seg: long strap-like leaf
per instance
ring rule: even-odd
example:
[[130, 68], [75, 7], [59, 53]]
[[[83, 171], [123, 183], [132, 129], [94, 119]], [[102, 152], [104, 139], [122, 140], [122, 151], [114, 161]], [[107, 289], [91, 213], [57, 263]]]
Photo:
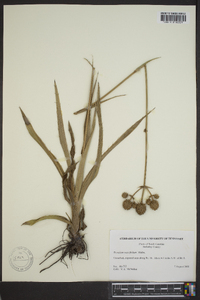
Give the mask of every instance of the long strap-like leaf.
[[[106, 101], [101, 101], [102, 100], [106, 97], [112, 92], [116, 89], [121, 85], [133, 75], [136, 73], [147, 64], [152, 61], [161, 57], [158, 57], [151, 59], [147, 61], [141, 65], [137, 68], [130, 74], [124, 79], [108, 92], [101, 97], [100, 100], [101, 105], [104, 102]], [[87, 110], [87, 107], [82, 109], [78, 111], [77, 111], [74, 113], [75, 115], [83, 112]], [[93, 107], [94, 107], [96, 102], [95, 102], [90, 106]], [[114, 97], [110, 98], [109, 99], [109, 100], [113, 98]]]
[[26, 116], [24, 112], [23, 112], [21, 108], [20, 108], [22, 115], [24, 121], [27, 129], [29, 133], [32, 137], [43, 149], [52, 161], [56, 167], [61, 176], [65, 175], [63, 170], [62, 167], [57, 160], [57, 159], [49, 150], [41, 139], [37, 134], [33, 128], [29, 120]]
[[65, 217], [64, 217], [57, 215], [49, 215], [45, 216], [35, 219], [30, 220], [23, 223], [22, 225], [29, 225], [31, 226], [40, 221], [49, 219], [53, 219], [61, 221], [70, 225], [71, 225], [71, 222]]
[[56, 83], [54, 80], [55, 95], [56, 97], [56, 102], [57, 118], [58, 128], [60, 143], [62, 147], [67, 163], [68, 167], [71, 163], [71, 159], [69, 153], [66, 137], [65, 133], [63, 120], [62, 116], [62, 112], [60, 102], [59, 95]]
[[98, 99], [96, 108], [97, 112], [98, 119], [99, 125], [99, 137], [98, 146], [97, 155], [96, 159], [95, 164], [85, 178], [82, 185], [80, 194], [79, 198], [82, 200], [89, 186], [96, 177], [99, 171], [100, 166], [101, 162], [102, 151], [103, 145], [103, 128], [101, 112], [100, 99], [100, 88], [98, 84]]
[[97, 81], [98, 75], [97, 73], [96, 79], [94, 82], [94, 75], [95, 69], [93, 65], [93, 60], [91, 64], [88, 60], [86, 60], [92, 67], [92, 72], [91, 76], [90, 89], [88, 102], [88, 106], [85, 118], [84, 125], [84, 135], [82, 148], [81, 153], [82, 154], [86, 146], [88, 140], [90, 136], [91, 128], [91, 107], [93, 99], [93, 97]]
[[75, 152], [75, 140], [74, 135], [71, 124], [70, 123], [69, 121], [68, 123], [68, 129], [70, 134], [71, 140], [71, 148], [70, 152], [71, 162], [72, 164], [76, 162], [74, 160]]
[[95, 127], [96, 119], [96, 110], [93, 117], [93, 119], [92, 126], [90, 136], [88, 140], [85, 148], [83, 153], [82, 154], [77, 174], [76, 185], [75, 190], [75, 194], [78, 200], [81, 187], [83, 181], [85, 165], [88, 152], [89, 148], [91, 142]]
[[[126, 131], [111, 145], [101, 156], [101, 162], [118, 144], [120, 143], [129, 135], [134, 131], [141, 122], [146, 116], [146, 115], [139, 120], [135, 123]], [[89, 179], [95, 171], [96, 166], [93, 166], [93, 167], [89, 172], [86, 177], [83, 183], [83, 186], [81, 192], [81, 197], [83, 198], [84, 195], [89, 185], [88, 182], [90, 182]], [[148, 113], [149, 114], [152, 110]]]
[[127, 130], [112, 144], [103, 154], [101, 158], [102, 161], [116, 146], [120, 143], [129, 135], [133, 132], [142, 121], [147, 115], [151, 113], [154, 109], [150, 111], [149, 112], [148, 114], [144, 116], [135, 123]]

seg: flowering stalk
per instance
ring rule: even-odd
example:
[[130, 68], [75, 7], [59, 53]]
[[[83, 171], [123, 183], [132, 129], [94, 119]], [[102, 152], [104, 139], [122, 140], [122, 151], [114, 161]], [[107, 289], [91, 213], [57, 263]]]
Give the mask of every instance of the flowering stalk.
[[[145, 76], [145, 110], [146, 114], [145, 123], [145, 127], [144, 131], [145, 135], [145, 157], [144, 172], [143, 185], [139, 187], [133, 195], [131, 195], [127, 193], [126, 192], [122, 194], [122, 197], [127, 199], [123, 201], [123, 208], [127, 210], [131, 209], [132, 208], [136, 209], [136, 212], [140, 215], [144, 214], [146, 211], [146, 205], [147, 203], [153, 210], [157, 210], [159, 206], [159, 204], [157, 200], [159, 197], [158, 193], [153, 195], [150, 191], [151, 188], [146, 185], [147, 169], [147, 163], [148, 155], [147, 157], [148, 137], [148, 83], [147, 68], [147, 64], [143, 65]], [[141, 190], [142, 190], [142, 194], [140, 199], [138, 203], [135, 202], [135, 198], [134, 196]], [[146, 200], [146, 204], [144, 203], [144, 196], [146, 190], [149, 195], [149, 196]]]

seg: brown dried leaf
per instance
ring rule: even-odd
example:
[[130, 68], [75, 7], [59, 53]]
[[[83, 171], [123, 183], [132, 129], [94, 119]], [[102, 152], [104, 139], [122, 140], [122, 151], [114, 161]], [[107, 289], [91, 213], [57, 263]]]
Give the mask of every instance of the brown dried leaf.
[[85, 215], [85, 211], [83, 206], [81, 212], [80, 210], [79, 219], [79, 230], [84, 230], [87, 226], [84, 222]]
[[[124, 79], [108, 92], [105, 94], [100, 98], [100, 104], [104, 102], [102, 101], [101, 100], [104, 99], [106, 97], [121, 85], [127, 80], [131, 77], [147, 64], [152, 61], [161, 57], [157, 57], [152, 59], [151, 59], [147, 61], [141, 65], [137, 68], [130, 74]], [[87, 110], [87, 108], [84, 108], [74, 113], [75, 115], [83, 112]], [[92, 104], [95, 105], [95, 102]]]
[[100, 88], [98, 84], [98, 99], [96, 109], [98, 118], [99, 126], [99, 137], [97, 155], [95, 164], [93, 167], [89, 172], [83, 182], [81, 189], [80, 196], [80, 197], [78, 198], [83, 199], [84, 196], [87, 189], [92, 182], [96, 177], [99, 171], [101, 160], [103, 144], [103, 127], [101, 114], [100, 97]]
[[83, 153], [82, 154], [81, 159], [79, 165], [76, 181], [75, 194], [77, 197], [78, 199], [81, 187], [83, 181], [85, 165], [88, 152], [92, 137], [94, 132], [96, 120], [96, 110], [93, 118], [92, 126], [90, 136], [87, 143], [86, 147]]
[[32, 137], [43, 149], [52, 161], [56, 167], [61, 176], [65, 175], [63, 170], [62, 167], [57, 160], [57, 159], [49, 150], [41, 139], [37, 134], [33, 128], [30, 122], [24, 113], [21, 108], [20, 108], [22, 115], [23, 118], [27, 129], [29, 133]]
[[71, 161], [74, 165], [75, 161], [74, 163], [75, 149], [75, 140], [74, 135], [70, 122], [68, 122], [68, 129], [70, 134], [71, 140], [71, 144], [72, 142], [70, 153], [71, 157]]
[[59, 95], [56, 83], [54, 80], [55, 95], [56, 97], [56, 102], [57, 118], [58, 128], [60, 143], [62, 147], [67, 163], [68, 167], [70, 165], [71, 161], [69, 154], [69, 152], [66, 137], [65, 133], [63, 120], [62, 116], [62, 112], [61, 107]]
[[61, 221], [70, 225], [71, 225], [71, 222], [65, 217], [64, 217], [57, 215], [46, 215], [48, 216], [44, 216], [37, 219], [33, 219], [25, 222], [21, 225], [29, 225], [31, 226], [40, 221], [49, 219], [53, 219]]
[[64, 197], [68, 202], [70, 205], [72, 201], [71, 198], [70, 193], [69, 195], [69, 190], [74, 192], [74, 181], [73, 174], [76, 168], [76, 166], [78, 163], [79, 162], [74, 162], [68, 167], [64, 175], [63, 176], [62, 185], [63, 183], [63, 189]]
[[95, 83], [93, 87], [94, 79], [94, 71], [95, 69], [92, 61], [92, 64], [90, 64], [92, 67], [91, 79], [90, 84], [90, 89], [88, 102], [88, 106], [85, 118], [84, 125], [84, 136], [82, 150], [81, 152], [82, 154], [86, 146], [88, 138], [89, 138], [90, 134], [90, 129], [91, 112], [91, 107], [93, 96], [93, 92], [96, 84]]
[[127, 130], [112, 144], [103, 154], [101, 158], [102, 161], [116, 146], [120, 143], [129, 135], [133, 132], [142, 121], [142, 120], [147, 117], [146, 116], [152, 112], [155, 108], [151, 110], [148, 114], [144, 116], [135, 123]]
[[[108, 98], [104, 100], [100, 101], [100, 104], [104, 103], [110, 100], [115, 98], [120, 97], [126, 96], [126, 94], [121, 94], [123, 95], [118, 95]], [[86, 108], [84, 108], [74, 113], [76, 115], [80, 113], [84, 112], [88, 109]], [[91, 104], [91, 108], [95, 107], [96, 103], [97, 102], [95, 102]]]
[[68, 185], [65, 187], [67, 188], [67, 192], [68, 192], [71, 205], [74, 206], [76, 201], [76, 198], [74, 196], [74, 192], [72, 192], [71, 187], [72, 186]]
[[[101, 156], [101, 162], [118, 144], [120, 143], [130, 134], [134, 131], [141, 122], [146, 116], [147, 115], [145, 115], [128, 129], [125, 133], [120, 136], [121, 137], [117, 139], [115, 143], [112, 144]], [[88, 183], [89, 179], [95, 170], [96, 166], [93, 166], [93, 167], [89, 172], [86, 177], [83, 183], [83, 187], [82, 187], [80, 199], [81, 197], [82, 199], [89, 185]], [[153, 111], [151, 110], [148, 114]]]

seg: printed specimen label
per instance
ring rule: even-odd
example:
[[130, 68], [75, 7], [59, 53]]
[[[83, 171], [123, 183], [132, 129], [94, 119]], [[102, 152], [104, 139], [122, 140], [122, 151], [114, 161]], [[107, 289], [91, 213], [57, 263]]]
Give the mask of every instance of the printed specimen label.
[[194, 281], [194, 231], [158, 231], [156, 230], [148, 231], [120, 230], [110, 230], [110, 280], [128, 280], [135, 281], [139, 280], [144, 281]]

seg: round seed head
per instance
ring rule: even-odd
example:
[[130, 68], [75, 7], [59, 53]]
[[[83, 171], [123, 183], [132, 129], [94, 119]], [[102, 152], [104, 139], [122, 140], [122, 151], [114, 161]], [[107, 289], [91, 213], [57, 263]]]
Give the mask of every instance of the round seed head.
[[154, 194], [153, 196], [156, 200], [157, 198], [158, 200], [159, 196], [158, 194]]
[[130, 200], [124, 200], [123, 203], [123, 207], [125, 210], [129, 210], [132, 206], [132, 204]]
[[158, 201], [156, 200], [152, 200], [151, 204], [150, 205], [151, 209], [156, 210], [158, 209], [159, 205]]
[[149, 205], [150, 205], [151, 201], [149, 198], [146, 200], [146, 204]]
[[123, 194], [122, 192], [122, 197], [125, 198], [129, 197], [128, 196], [128, 193], [124, 192]]
[[144, 214], [146, 210], [146, 205], [142, 203], [138, 203], [136, 206], [136, 212], [140, 215]]

